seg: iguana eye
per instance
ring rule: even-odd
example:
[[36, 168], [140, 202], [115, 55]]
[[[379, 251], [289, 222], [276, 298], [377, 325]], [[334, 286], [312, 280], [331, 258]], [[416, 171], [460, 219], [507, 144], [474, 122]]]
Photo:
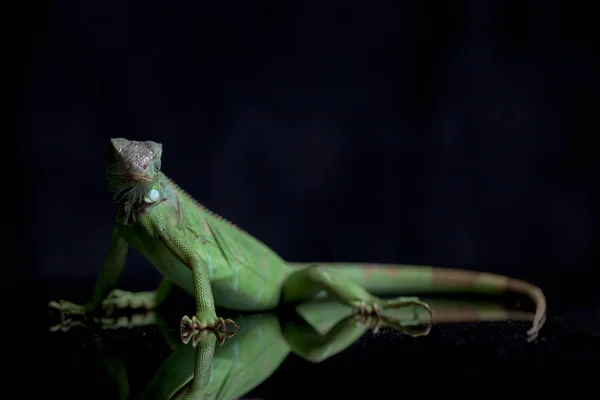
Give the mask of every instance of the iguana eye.
[[144, 199], [147, 203], [153, 203], [159, 200], [160, 194], [160, 192], [155, 188], [153, 188], [147, 195]]

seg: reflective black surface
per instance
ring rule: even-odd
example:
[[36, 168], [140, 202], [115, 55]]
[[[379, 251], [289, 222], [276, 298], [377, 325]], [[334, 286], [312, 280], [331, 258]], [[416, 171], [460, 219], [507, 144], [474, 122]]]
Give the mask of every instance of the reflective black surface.
[[[413, 338], [386, 328], [376, 335], [368, 331], [346, 349], [315, 365], [290, 351], [270, 376], [243, 396], [250, 398], [329, 398], [367, 393], [369, 398], [402, 397], [440, 393], [486, 397], [502, 389], [537, 400], [548, 393], [565, 397], [595, 397], [581, 388], [595, 385], [599, 361], [599, 323], [597, 147], [586, 139], [596, 132], [598, 84], [596, 14], [574, 2], [379, 2], [373, 7], [357, 2], [320, 0], [296, 2], [105, 2], [15, 3], [8, 39], [16, 53], [4, 57], [16, 66], [7, 75], [17, 89], [12, 96], [14, 125], [4, 129], [4, 234], [16, 243], [3, 242], [2, 313], [3, 398], [113, 399], [116, 391], [109, 374], [122, 364], [131, 399], [141, 393], [171, 354], [163, 333], [177, 333], [178, 318], [194, 309], [190, 299], [172, 302], [162, 313], [167, 327], [152, 325], [127, 329], [75, 328], [65, 332], [49, 332], [57, 320], [47, 315], [47, 301], [61, 298], [87, 301], [106, 251], [113, 213], [103, 180], [105, 145], [109, 137], [134, 137], [165, 142], [165, 170], [194, 197], [264, 241], [286, 259], [381, 260], [473, 268], [515, 276], [539, 284], [549, 296], [548, 319], [536, 342], [525, 341], [526, 322], [473, 322], [434, 324], [428, 336]], [[157, 284], [143, 281], [153, 273], [147, 262], [133, 252], [122, 288], [148, 290]], [[299, 320], [293, 315], [279, 322], [283, 326]], [[475, 387], [489, 380], [501, 385]], [[457, 378], [451, 391], [446, 378]]]
[[[446, 381], [466, 390], [469, 382], [500, 382], [503, 389], [518, 390], [524, 385], [542, 394], [557, 387], [568, 387], [579, 379], [579, 384], [593, 384], [593, 380], [585, 378], [600, 366], [600, 326], [595, 305], [577, 309], [550, 308], [548, 318], [538, 337], [532, 343], [525, 340], [531, 311], [526, 303], [517, 308], [511, 303], [483, 303], [478, 299], [460, 299], [457, 303], [433, 298], [436, 315], [447, 322], [434, 323], [426, 335], [415, 337], [391, 328], [383, 328], [377, 333], [367, 330], [353, 339], [343, 333], [331, 343], [348, 341], [349, 346], [336, 352], [335, 345], [318, 347], [312, 353], [305, 349], [316, 344], [317, 336], [304, 319], [314, 311], [300, 312], [290, 309], [274, 314], [236, 316], [242, 327], [233, 337], [215, 345], [215, 358], [229, 369], [229, 375], [215, 378], [226, 380], [226, 384], [209, 387], [211, 394], [199, 398], [228, 398], [227, 390], [234, 393], [237, 385], [243, 386], [233, 398], [286, 398], [291, 395], [309, 398], [331, 398], [332, 394], [348, 396], [364, 393], [374, 396], [388, 396], [392, 390], [417, 384], [428, 390]], [[60, 327], [57, 315], [51, 314], [41, 319], [25, 321], [18, 329], [21, 365], [42, 373], [38, 375], [30, 373], [14, 375], [31, 396], [46, 396], [67, 399], [118, 399], [120, 390], [128, 392], [128, 398], [137, 398], [161, 378], [160, 368], [177, 369], [183, 374], [194, 375], [194, 356], [200, 347], [182, 343], [178, 323], [183, 311], [191, 306], [190, 299], [178, 293], [157, 313], [113, 315], [112, 319], [82, 321], [77, 319]], [[335, 307], [320, 316], [321, 322], [333, 314], [330, 326], [342, 318]], [[184, 346], [183, 361], [169, 360], [179, 346]], [[512, 310], [515, 321], [504, 321], [507, 310]], [[244, 359], [245, 350], [253, 353], [253, 364]], [[294, 351], [287, 341], [296, 343], [301, 352]], [[150, 398], [157, 394], [150, 390]]]

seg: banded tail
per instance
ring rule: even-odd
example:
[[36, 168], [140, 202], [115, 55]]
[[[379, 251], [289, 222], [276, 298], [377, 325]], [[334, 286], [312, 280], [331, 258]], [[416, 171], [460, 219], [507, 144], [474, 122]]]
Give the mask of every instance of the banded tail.
[[[545, 295], [540, 288], [528, 282], [502, 275], [475, 271], [437, 267], [395, 264], [337, 263], [309, 263], [334, 270], [342, 276], [359, 284], [368, 291], [376, 295], [417, 295], [451, 293], [478, 294], [494, 294], [513, 293], [527, 296], [534, 302], [536, 309], [533, 319], [533, 326], [527, 333], [532, 334], [538, 331], [545, 321], [547, 307]], [[307, 263], [288, 263], [293, 267], [310, 265]]]

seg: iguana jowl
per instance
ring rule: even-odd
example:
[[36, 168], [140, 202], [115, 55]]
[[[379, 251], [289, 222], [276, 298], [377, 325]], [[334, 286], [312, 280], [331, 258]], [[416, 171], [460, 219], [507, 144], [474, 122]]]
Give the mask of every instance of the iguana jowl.
[[[122, 138], [111, 139], [106, 164], [107, 186], [118, 208], [107, 255], [99, 274], [92, 300], [83, 306], [63, 300], [49, 304], [67, 314], [84, 314], [105, 307], [137, 307], [154, 308], [162, 301], [174, 283], [194, 296], [196, 309], [193, 317], [184, 316], [181, 324], [198, 329], [218, 329], [233, 321], [217, 317], [214, 305], [232, 310], [261, 311], [272, 309], [282, 302], [304, 302], [324, 293], [358, 310], [363, 314], [377, 315], [384, 309], [414, 304], [429, 308], [416, 297], [401, 297], [393, 299], [380, 299], [374, 295], [394, 294], [411, 295], [442, 292], [491, 293], [515, 292], [529, 296], [536, 303], [536, 312], [530, 334], [535, 334], [544, 322], [546, 307], [545, 295], [539, 288], [527, 282], [500, 275], [473, 271], [422, 266], [348, 263], [292, 263], [284, 260], [257, 239], [204, 207], [180, 188], [161, 171], [162, 144], [151, 141], [132, 141]], [[124, 267], [128, 246], [133, 247], [149, 260], [164, 277], [156, 291], [135, 293], [114, 289]]]

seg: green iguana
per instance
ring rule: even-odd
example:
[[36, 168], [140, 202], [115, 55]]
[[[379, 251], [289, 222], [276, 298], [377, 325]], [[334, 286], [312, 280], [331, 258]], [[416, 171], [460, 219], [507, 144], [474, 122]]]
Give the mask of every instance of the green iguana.
[[[465, 270], [406, 265], [343, 263], [294, 263], [285, 261], [263, 243], [225, 219], [210, 211], [186, 193], [161, 171], [162, 144], [151, 141], [132, 141], [122, 138], [113, 138], [110, 142], [106, 163], [107, 187], [118, 208], [106, 258], [100, 271], [91, 301], [82, 306], [63, 300], [48, 303], [65, 314], [85, 314], [105, 308], [154, 308], [162, 302], [175, 283], [195, 298], [195, 311], [191, 318], [186, 315], [181, 318], [181, 328], [225, 330], [227, 322], [236, 326], [234, 321], [217, 316], [215, 306], [231, 310], [250, 311], [272, 310], [282, 303], [301, 303], [325, 294], [367, 315], [379, 316], [382, 310], [410, 305], [418, 305], [428, 309], [428, 305], [416, 297], [382, 298], [391, 294], [411, 295], [431, 293], [519, 293], [530, 297], [537, 304], [533, 325], [527, 334], [535, 336], [545, 321], [546, 301], [541, 289], [527, 282], [500, 275]], [[134, 293], [115, 289], [124, 267], [128, 246], [133, 247], [152, 263], [164, 277], [155, 291]]]

